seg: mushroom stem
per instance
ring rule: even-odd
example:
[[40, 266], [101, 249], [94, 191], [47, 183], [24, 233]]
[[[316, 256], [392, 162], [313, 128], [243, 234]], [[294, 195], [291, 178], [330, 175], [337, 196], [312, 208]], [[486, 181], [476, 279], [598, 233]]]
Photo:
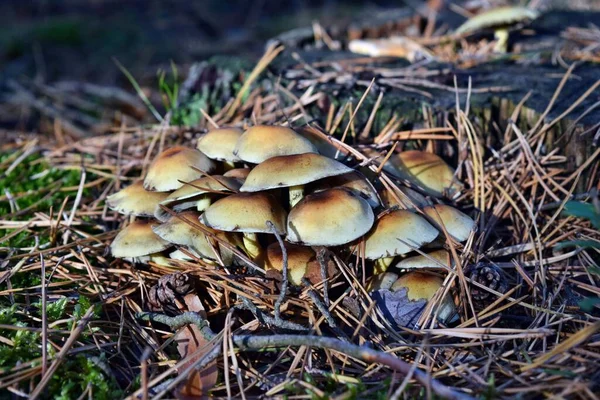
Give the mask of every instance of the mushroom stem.
[[375, 261], [374, 272], [376, 274], [380, 274], [386, 272], [386, 271], [391, 264], [394, 258], [395, 257], [382, 257], [384, 258], [380, 258]]
[[196, 205], [197, 211], [203, 211], [211, 205], [212, 201], [210, 197], [211, 196], [203, 196], [197, 201]]
[[289, 203], [291, 208], [292, 208], [303, 198], [304, 190], [304, 185], [296, 185], [294, 186], [290, 186], [289, 189]]
[[500, 53], [505, 53], [507, 52], [507, 48], [509, 35], [509, 30], [505, 28], [500, 28], [495, 30], [494, 34], [495, 38], [497, 41], [494, 47], [494, 51]]
[[256, 233], [243, 232], [243, 243], [247, 253], [250, 258], [254, 260], [258, 259], [262, 252]]

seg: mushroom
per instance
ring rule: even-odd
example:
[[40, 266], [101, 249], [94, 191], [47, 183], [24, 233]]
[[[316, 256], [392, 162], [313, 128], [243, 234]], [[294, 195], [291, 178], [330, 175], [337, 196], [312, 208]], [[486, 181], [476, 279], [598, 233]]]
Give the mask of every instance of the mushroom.
[[228, 170], [224, 174], [223, 172], [223, 176], [237, 179], [241, 182], [243, 183], [247, 177], [251, 170], [250, 168], [236, 168]]
[[434, 240], [438, 235], [438, 231], [423, 217], [413, 212], [406, 210], [392, 210], [384, 213], [375, 223], [373, 228], [366, 237], [365, 242], [365, 258], [375, 260], [375, 273], [382, 273], [386, 271], [395, 256], [405, 254]]
[[536, 18], [540, 15], [537, 11], [524, 7], [500, 7], [479, 14], [469, 19], [454, 32], [458, 35], [467, 34], [484, 29], [493, 29], [497, 42], [493, 51], [505, 53], [507, 50], [507, 45], [510, 27]]
[[159, 221], [164, 221], [168, 218], [170, 214], [162, 209], [159, 205], [171, 207], [177, 212], [196, 207], [197, 211], [202, 211], [208, 207], [216, 196], [229, 194], [233, 192], [237, 192], [241, 186], [240, 181], [234, 178], [216, 175], [211, 176], [206, 176], [196, 180], [187, 183], [182, 187], [168, 195], [155, 209], [154, 215]]
[[271, 221], [278, 233], [284, 235], [286, 231], [285, 223], [287, 214], [275, 197], [268, 193], [262, 192], [255, 193], [238, 193], [218, 200], [206, 209], [200, 217], [200, 222], [215, 229], [230, 232], [242, 232], [244, 236], [243, 240], [247, 253], [251, 258], [256, 259], [261, 255], [261, 249], [255, 233], [273, 233], [267, 225], [267, 221]]
[[[293, 285], [300, 286], [302, 283], [302, 278], [306, 277], [312, 284], [316, 284], [321, 281], [320, 265], [316, 257], [316, 253], [312, 248], [284, 242], [284, 245], [287, 256], [288, 268], [288, 279]], [[275, 242], [266, 247], [265, 270], [275, 270], [281, 272], [283, 268], [283, 253], [280, 244]], [[328, 264], [328, 275], [332, 275], [336, 269], [331, 261]]]
[[[428, 301], [432, 299], [436, 293], [443, 285], [443, 279], [437, 275], [425, 272], [417, 271], [414, 271], [401, 275], [398, 279], [390, 288], [391, 291], [397, 291], [405, 289], [407, 297], [410, 301], [416, 301], [423, 300]], [[456, 306], [451, 296], [447, 295], [441, 300], [437, 315], [439, 320], [443, 322], [450, 321], [456, 312]]]
[[328, 178], [322, 179], [313, 183], [311, 186], [312, 191], [316, 192], [334, 187], [345, 187], [354, 191], [368, 202], [372, 208], [376, 208], [382, 203], [377, 192], [373, 186], [362, 173], [354, 170], [345, 174], [333, 176]]
[[460, 242], [466, 241], [475, 225], [475, 221], [470, 217], [452, 206], [441, 204], [437, 204], [435, 205], [426, 207], [422, 210], [430, 219], [434, 225], [438, 227], [440, 231], [443, 231], [442, 226], [444, 227], [448, 233], [455, 241]]
[[171, 246], [169, 242], [164, 240], [154, 233], [152, 227], [155, 222], [144, 220], [136, 220], [120, 231], [111, 244], [110, 248], [113, 256], [119, 258], [136, 258], [160, 252]]
[[215, 167], [215, 163], [202, 153], [197, 150], [181, 146], [176, 146], [166, 150], [159, 154], [149, 167], [144, 183], [145, 190], [164, 192], [178, 189], [186, 182], [198, 179], [205, 173], [211, 172]]
[[414, 184], [423, 190], [428, 194], [436, 197], [440, 197], [444, 196], [451, 197], [457, 192], [460, 186], [454, 180], [454, 169], [447, 164], [444, 160], [435, 154], [416, 150], [409, 150], [392, 155], [383, 167], [384, 170], [403, 179], [405, 179]]
[[399, 269], [438, 269], [451, 268], [452, 262], [449, 252], [443, 249], [439, 249], [425, 254], [426, 255], [419, 255], [405, 258], [397, 263], [395, 267]]
[[435, 58], [432, 52], [418, 43], [406, 37], [394, 36], [394, 37], [379, 39], [355, 39], [350, 41], [347, 48], [354, 53], [366, 55], [372, 57], [395, 57], [406, 58], [410, 63], [426, 59], [431, 61]]
[[[398, 185], [394, 188], [384, 188], [379, 194], [382, 200], [383, 204], [386, 208], [398, 207], [410, 210], [414, 210], [422, 208], [430, 204], [430, 202], [420, 193], [408, 187]], [[391, 194], [393, 190], [395, 194]]]
[[159, 237], [171, 243], [182, 246], [188, 247], [201, 257], [211, 260], [216, 260], [215, 249], [217, 249], [225, 265], [231, 265], [233, 260], [233, 254], [230, 250], [223, 246], [219, 245], [218, 241], [206, 235], [206, 230], [225, 242], [234, 242], [233, 238], [228, 237], [224, 232], [219, 232], [209, 227], [205, 226], [199, 227], [199, 213], [195, 211], [186, 211], [179, 214], [172, 216], [165, 222], [159, 225], [152, 226], [152, 229]]
[[282, 156], [276, 156], [268, 159], [257, 165], [249, 174], [240, 190], [243, 192], [253, 192], [284, 187], [289, 187], [289, 202], [291, 207], [294, 207], [303, 196], [304, 186], [306, 184], [326, 177], [348, 173], [354, 170], [337, 161], [314, 153], [299, 154]]
[[158, 204], [168, 196], [168, 193], [162, 192], [152, 192], [144, 189], [142, 181], [138, 181], [125, 188], [107, 197], [106, 202], [109, 208], [116, 211], [121, 214], [139, 216], [150, 217], [154, 215], [154, 211]]
[[220, 128], [208, 132], [199, 138], [197, 144], [197, 149], [205, 154], [212, 159], [225, 162], [226, 169], [233, 169], [235, 162], [241, 161], [233, 152], [238, 141], [242, 134], [242, 130], [237, 128]]
[[307, 153], [318, 153], [317, 149], [310, 141], [289, 128], [280, 126], [271, 126], [259, 125], [247, 129], [239, 139], [234, 150], [234, 154], [244, 161], [251, 163], [258, 164], [272, 157], [284, 155], [289, 155]]
[[367, 291], [371, 292], [379, 290], [390, 290], [392, 286], [398, 278], [398, 274], [391, 272], [386, 272], [378, 274], [372, 276], [367, 287]]
[[303, 199], [290, 211], [287, 222], [287, 241], [312, 246], [334, 246], [346, 244], [364, 235], [373, 225], [374, 217], [373, 212], [368, 202], [351, 190], [342, 187], [329, 189], [308, 195]]

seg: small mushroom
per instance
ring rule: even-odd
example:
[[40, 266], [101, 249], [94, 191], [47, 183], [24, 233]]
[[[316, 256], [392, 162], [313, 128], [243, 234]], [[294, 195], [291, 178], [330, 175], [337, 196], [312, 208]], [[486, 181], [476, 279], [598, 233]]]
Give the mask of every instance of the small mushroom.
[[[403, 186], [396, 186], [397, 190], [395, 188], [385, 189], [380, 192], [380, 196], [386, 208], [399, 207], [414, 211], [418, 208], [422, 208], [430, 204], [428, 200], [420, 193], [410, 188]], [[390, 193], [393, 189], [394, 194]]]
[[243, 192], [254, 192], [284, 187], [289, 187], [289, 201], [291, 207], [295, 206], [303, 196], [304, 188], [305, 184], [330, 176], [345, 174], [353, 171], [352, 169], [337, 161], [314, 153], [299, 154], [282, 156], [277, 156], [270, 158], [256, 166], [249, 174], [240, 190]]
[[[211, 176], [206, 176], [196, 180], [187, 183], [183, 186], [170, 194], [162, 201], [158, 204], [170, 207], [175, 211], [178, 212], [195, 207], [197, 211], [202, 211], [208, 207], [215, 197], [231, 194], [238, 191], [241, 186], [240, 181], [234, 178], [216, 175]], [[161, 221], [165, 221], [171, 215], [159, 206], [156, 206], [154, 216]]]
[[246, 250], [251, 258], [256, 259], [261, 255], [261, 249], [255, 233], [273, 233], [267, 225], [267, 221], [271, 222], [278, 233], [284, 235], [286, 231], [286, 220], [287, 214], [274, 196], [264, 192], [256, 193], [238, 193], [218, 200], [205, 210], [199, 219], [203, 224], [218, 230], [230, 232], [242, 232], [244, 236], [243, 240]]
[[152, 192], [144, 189], [142, 181], [137, 181], [129, 186], [107, 197], [106, 202], [109, 208], [116, 211], [121, 214], [139, 216], [149, 217], [153, 216], [154, 211], [158, 204], [168, 196], [168, 193], [160, 192]]
[[161, 192], [175, 190], [183, 186], [184, 182], [192, 181], [201, 177], [203, 172], [208, 173], [212, 171], [215, 167], [214, 162], [201, 152], [197, 150], [181, 146], [176, 146], [166, 150], [159, 154], [149, 167], [144, 183], [144, 189], [152, 191], [157, 191]]
[[350, 41], [347, 48], [354, 53], [367, 55], [371, 57], [397, 57], [404, 58], [411, 62], [414, 62], [426, 59], [431, 60], [435, 58], [432, 52], [418, 43], [406, 37], [395, 36], [395, 37], [379, 39], [355, 39]]
[[399, 269], [444, 269], [444, 267], [450, 268], [452, 264], [450, 253], [443, 249], [430, 252], [425, 255], [419, 255], [405, 258], [397, 263], [395, 267]]
[[287, 241], [312, 246], [334, 246], [346, 244], [364, 235], [373, 226], [374, 215], [369, 203], [354, 192], [346, 188], [333, 188], [305, 196], [290, 212], [287, 221]]
[[167, 241], [174, 244], [188, 247], [202, 257], [211, 260], [216, 260], [215, 250], [218, 251], [225, 265], [231, 265], [233, 260], [233, 254], [230, 250], [223, 246], [219, 245], [218, 241], [207, 236], [206, 231], [210, 232], [224, 241], [229, 242], [234, 242], [233, 238], [229, 238], [224, 232], [219, 232], [207, 226], [200, 226], [199, 218], [200, 214], [194, 211], [186, 211], [179, 214], [172, 216], [165, 222], [159, 225], [155, 225], [152, 229], [158, 236]]
[[433, 227], [425, 218], [413, 212], [406, 210], [392, 210], [394, 211], [384, 213], [375, 223], [373, 228], [366, 237], [365, 242], [365, 258], [372, 260], [376, 260], [375, 265], [375, 273], [382, 273], [386, 271], [395, 256], [405, 254], [434, 240], [438, 235], [438, 230]]
[[228, 170], [224, 174], [223, 172], [223, 176], [237, 179], [241, 182], [243, 183], [249, 174], [251, 170], [250, 168], [236, 168]]
[[235, 162], [241, 161], [233, 152], [238, 141], [242, 134], [242, 130], [237, 128], [219, 128], [208, 132], [199, 138], [197, 144], [197, 149], [204, 153], [211, 159], [225, 162], [228, 169], [232, 169]]
[[539, 16], [538, 12], [532, 9], [516, 6], [518, 7], [500, 7], [479, 14], [469, 19], [454, 32], [459, 35], [466, 34], [485, 29], [493, 29], [497, 42], [493, 51], [505, 53], [507, 50], [507, 45], [510, 27], [516, 25], [523, 23], [526, 21], [535, 19]]
[[441, 204], [437, 204], [435, 205], [426, 207], [422, 210], [430, 219], [433, 224], [437, 226], [439, 230], [443, 232], [442, 225], [451, 237], [458, 242], [463, 242], [467, 240], [475, 225], [475, 221], [470, 217], [452, 206]]
[[[416, 301], [423, 300], [428, 301], [432, 299], [436, 293], [443, 285], [443, 279], [437, 275], [425, 272], [417, 271], [412, 271], [400, 276], [396, 282], [390, 288], [391, 291], [397, 291], [405, 289], [407, 296], [410, 301]], [[446, 295], [441, 302], [437, 314], [439, 321], [446, 322], [452, 320], [456, 312], [456, 307], [451, 295]]]
[[154, 233], [152, 227], [155, 222], [143, 220], [136, 220], [120, 231], [111, 244], [110, 248], [113, 256], [119, 258], [136, 258], [160, 252], [171, 246], [169, 242], [164, 240]]
[[[320, 266], [315, 252], [312, 248], [284, 242], [284, 246], [286, 251], [288, 263], [288, 279], [293, 285], [300, 286], [302, 283], [302, 278], [306, 277], [312, 284], [316, 284], [321, 281]], [[283, 253], [280, 244], [276, 242], [269, 245], [266, 250], [265, 265], [265, 270], [275, 270], [281, 272], [283, 268]], [[331, 275], [334, 273], [335, 269], [333, 262], [330, 261], [328, 267], [328, 274]]]
[[378, 274], [372, 276], [366, 289], [370, 292], [380, 290], [390, 290], [392, 286], [398, 278], [398, 274], [391, 272], [386, 271], [386, 272]]
[[239, 139], [234, 150], [234, 154], [244, 161], [251, 163], [258, 164], [272, 157], [276, 156], [318, 152], [315, 146], [308, 140], [291, 129], [286, 127], [258, 125], [247, 129]]
[[384, 166], [384, 170], [403, 179], [405, 179], [422, 189], [431, 196], [440, 197], [444, 196], [451, 197], [458, 191], [460, 185], [454, 181], [454, 169], [447, 164], [444, 160], [435, 154], [416, 150], [408, 150], [391, 156]]

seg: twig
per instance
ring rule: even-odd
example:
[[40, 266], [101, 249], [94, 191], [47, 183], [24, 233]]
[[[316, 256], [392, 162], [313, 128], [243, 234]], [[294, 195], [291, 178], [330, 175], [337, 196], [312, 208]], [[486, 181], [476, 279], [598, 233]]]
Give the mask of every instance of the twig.
[[261, 310], [247, 298], [242, 298], [243, 304], [238, 307], [244, 308], [252, 312], [259, 321], [264, 324], [278, 327], [282, 329], [292, 330], [299, 331], [309, 331], [310, 329], [299, 324], [293, 322], [287, 321], [281, 319], [277, 320], [277, 319], [265, 313]]
[[288, 258], [286, 250], [282, 239], [273, 223], [270, 220], [265, 223], [275, 236], [281, 248], [282, 254], [282, 280], [280, 293], [276, 302], [274, 306], [275, 320], [281, 321], [281, 306], [284, 302], [288, 284]]
[[323, 297], [325, 305], [328, 306], [330, 304], [328, 292], [328, 285], [327, 266], [327, 262], [325, 258], [327, 251], [326, 247], [320, 246], [316, 252], [316, 256], [320, 266], [321, 273], [321, 277], [323, 281]]

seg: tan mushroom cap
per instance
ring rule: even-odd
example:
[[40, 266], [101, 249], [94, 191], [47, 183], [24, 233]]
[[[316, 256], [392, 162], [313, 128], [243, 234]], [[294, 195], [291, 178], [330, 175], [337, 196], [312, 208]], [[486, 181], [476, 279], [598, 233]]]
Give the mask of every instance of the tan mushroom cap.
[[383, 215], [376, 221], [374, 227], [367, 236], [365, 242], [365, 257], [368, 259], [377, 259], [405, 254], [434, 240], [438, 236], [438, 231], [423, 217], [413, 212], [406, 210], [394, 210]]
[[200, 151], [182, 146], [176, 146], [166, 150], [159, 154], [149, 167], [144, 183], [144, 188], [148, 190], [161, 192], [175, 190], [183, 186], [183, 182], [188, 182], [199, 178], [203, 175], [202, 171], [209, 173], [215, 168], [215, 163]]
[[[302, 278], [306, 277], [312, 284], [316, 284], [322, 281], [320, 265], [316, 257], [316, 253], [312, 248], [284, 242], [284, 246], [288, 257], [288, 279], [293, 285], [300, 286], [302, 283]], [[271, 244], [267, 247], [265, 261], [265, 270], [274, 270], [282, 272], [283, 266], [283, 254], [280, 244], [276, 242]], [[327, 272], [329, 277], [335, 273], [335, 264], [329, 260], [327, 268]]]
[[303, 185], [316, 180], [331, 176], [349, 173], [353, 171], [351, 168], [335, 160], [313, 153], [300, 154], [272, 157], [256, 166], [249, 174], [240, 190], [243, 192], [252, 192], [290, 186]]
[[384, 166], [384, 170], [401, 178], [407, 180], [421, 188], [429, 194], [433, 196], [440, 197], [447, 195], [452, 196], [455, 191], [458, 190], [460, 185], [454, 182], [454, 169], [447, 164], [444, 160], [435, 154], [416, 150], [409, 150], [391, 156], [387, 163]]
[[392, 286], [398, 279], [398, 274], [391, 272], [386, 272], [375, 275], [372, 277], [366, 289], [370, 292], [380, 290], [390, 290]]
[[155, 222], [142, 220], [136, 220], [120, 231], [115, 238], [110, 246], [112, 255], [118, 258], [129, 258], [145, 256], [154, 253], [160, 252], [168, 248], [171, 244], [161, 238], [153, 232], [152, 227]]
[[374, 216], [368, 202], [349, 189], [343, 188], [333, 188], [309, 195], [300, 201], [290, 212], [287, 223], [288, 233], [287, 240], [291, 242], [317, 246], [335, 246], [348, 243], [364, 235], [373, 226]]
[[398, 279], [391, 287], [391, 291], [398, 291], [403, 288], [406, 288], [408, 299], [412, 301], [424, 299], [425, 300], [431, 300], [437, 291], [443, 284], [443, 279], [436, 275], [424, 272], [417, 271], [413, 271], [402, 275]]
[[243, 132], [241, 129], [235, 128], [219, 128], [208, 132], [199, 138], [197, 144], [197, 149], [204, 153], [210, 158], [215, 160], [231, 162], [236, 162], [241, 161], [233, 152], [237, 143]]
[[457, 34], [472, 32], [482, 29], [505, 26], [521, 22], [527, 20], [532, 20], [538, 17], [539, 13], [535, 10], [524, 7], [514, 6], [516, 7], [500, 7], [489, 10], [470, 18], [456, 30]]
[[414, 190], [408, 187], [397, 185], [398, 190], [392, 189], [395, 191], [396, 197], [389, 190], [385, 189], [381, 191], [380, 196], [384, 205], [388, 208], [396, 206], [405, 207], [410, 210], [414, 210], [417, 208], [422, 208], [430, 204], [426, 197]]
[[382, 203], [377, 192], [373, 186], [362, 173], [354, 170], [348, 173], [327, 178], [318, 181], [311, 185], [312, 190], [316, 192], [319, 191], [334, 187], [345, 187], [355, 192], [368, 202], [373, 209], [377, 207]]
[[238, 191], [242, 184], [234, 178], [216, 175], [206, 176], [187, 183], [183, 186], [170, 194], [159, 204], [167, 205], [175, 202], [192, 198], [205, 194], [215, 193], [219, 195], [221, 193], [226, 194], [233, 191]]
[[162, 192], [152, 192], [144, 189], [142, 181], [137, 181], [129, 186], [107, 197], [106, 202], [109, 208], [116, 211], [121, 214], [127, 215], [144, 216], [153, 216], [154, 211], [159, 202], [163, 201], [168, 195], [168, 193]]
[[[218, 245], [217, 240], [210, 238], [205, 232], [209, 232], [217, 236], [224, 241], [231, 242], [224, 232], [219, 232], [207, 226], [202, 225], [199, 221], [200, 213], [193, 211], [185, 211], [169, 218], [167, 221], [159, 225], [153, 226], [153, 231], [161, 238], [171, 243], [192, 248], [201, 256], [213, 260], [217, 258], [213, 248], [219, 249], [223, 258], [225, 253], [229, 253], [229, 251], [223, 247]], [[231, 259], [230, 254], [227, 254], [227, 260]]]
[[425, 207], [423, 210], [426, 215], [430, 218], [440, 231], [443, 231], [442, 226], [443, 225], [451, 237], [458, 242], [462, 242], [467, 240], [475, 224], [474, 220], [466, 214], [451, 206], [442, 204], [435, 204], [437, 205]]
[[337, 160], [348, 156], [349, 152], [348, 150], [334, 141], [331, 136], [319, 130], [312, 126], [306, 126], [308, 127], [298, 128], [298, 133], [310, 141], [317, 150], [319, 154], [335, 159], [336, 154], [338, 154]]
[[262, 192], [257, 193], [242, 193], [234, 194], [219, 200], [207, 208], [200, 218], [202, 223], [215, 229], [232, 232], [262, 233], [273, 233], [267, 226], [266, 222], [271, 220], [279, 234], [285, 234], [286, 230], [285, 223], [287, 214], [275, 197], [270, 194]]
[[246, 179], [251, 170], [250, 168], [235, 168], [230, 170], [223, 173], [223, 176], [228, 177], [234, 178], [240, 180], [242, 183]]
[[428, 255], [419, 255], [405, 258], [396, 264], [395, 267], [399, 269], [444, 269], [444, 266], [450, 268], [452, 264], [450, 253], [445, 250], [441, 249], [426, 253]]
[[257, 125], [246, 130], [237, 142], [234, 154], [246, 162], [258, 164], [272, 157], [276, 156], [318, 152], [315, 146], [308, 140], [288, 127]]

